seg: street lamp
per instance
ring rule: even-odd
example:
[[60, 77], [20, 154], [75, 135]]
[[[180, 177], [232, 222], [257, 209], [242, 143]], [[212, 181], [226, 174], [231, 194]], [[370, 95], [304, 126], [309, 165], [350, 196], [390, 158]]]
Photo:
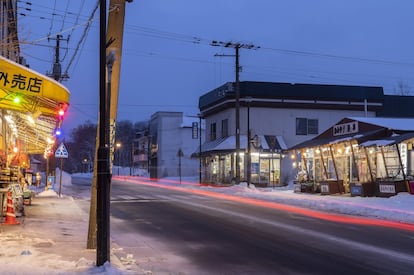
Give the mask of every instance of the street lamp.
[[120, 151], [121, 143], [119, 142], [116, 143], [117, 153], [118, 165], [117, 172], [118, 177], [120, 174]]
[[84, 173], [85, 173], [89, 172], [88, 165], [88, 159], [86, 158], [84, 159], [83, 160], [83, 167]]

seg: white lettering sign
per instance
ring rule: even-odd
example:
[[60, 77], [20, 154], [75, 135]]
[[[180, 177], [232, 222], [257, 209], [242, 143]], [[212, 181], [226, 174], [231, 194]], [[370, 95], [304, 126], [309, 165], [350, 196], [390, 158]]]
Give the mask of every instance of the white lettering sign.
[[402, 143], [398, 146], [400, 146], [400, 150], [401, 160], [403, 168], [405, 174], [407, 174], [407, 144], [403, 143]]
[[333, 136], [337, 136], [349, 134], [354, 133], [358, 133], [359, 130], [358, 125], [358, 121], [354, 121], [349, 123], [340, 124], [333, 126]]
[[379, 191], [382, 193], [386, 193], [395, 194], [395, 185], [391, 185], [389, 184], [385, 185], [381, 184], [379, 186]]

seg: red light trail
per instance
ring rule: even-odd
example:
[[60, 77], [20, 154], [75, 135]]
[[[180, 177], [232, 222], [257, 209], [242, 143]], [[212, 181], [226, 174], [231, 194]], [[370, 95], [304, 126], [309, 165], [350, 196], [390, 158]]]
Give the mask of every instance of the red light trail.
[[[414, 233], [414, 224], [368, 218], [352, 216], [348, 216], [339, 214], [332, 214], [315, 210], [306, 209], [301, 207], [266, 201], [232, 195], [197, 189], [188, 189], [183, 186], [200, 186], [198, 183], [181, 181], [181, 185], [184, 187], [167, 185], [154, 182], [147, 178], [125, 177], [119, 177], [117, 178], [129, 182], [173, 190], [201, 195], [226, 200], [243, 203], [284, 211], [327, 221], [341, 223], [384, 227], [409, 231]], [[168, 180], [162, 179], [162, 182], [171, 183], [180, 185], [180, 182], [175, 180]]]

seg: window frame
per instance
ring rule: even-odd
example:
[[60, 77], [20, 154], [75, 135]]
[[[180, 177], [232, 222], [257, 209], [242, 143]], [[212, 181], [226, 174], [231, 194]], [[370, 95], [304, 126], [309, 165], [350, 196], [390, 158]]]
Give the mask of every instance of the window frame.
[[216, 140], [217, 136], [217, 127], [215, 121], [214, 123], [210, 123], [210, 141]]
[[312, 119], [300, 117], [297, 117], [295, 123], [295, 132], [297, 136], [314, 135], [318, 135], [319, 133], [319, 120], [317, 119]]

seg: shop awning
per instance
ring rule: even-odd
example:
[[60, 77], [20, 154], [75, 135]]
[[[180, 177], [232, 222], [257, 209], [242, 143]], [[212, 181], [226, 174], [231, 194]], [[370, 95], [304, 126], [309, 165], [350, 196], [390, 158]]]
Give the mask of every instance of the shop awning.
[[414, 132], [409, 132], [411, 133], [407, 133], [398, 135], [393, 135], [389, 137], [381, 138], [382, 139], [369, 140], [360, 144], [360, 146], [367, 147], [373, 147], [371, 146], [377, 147], [384, 146], [388, 146], [401, 143], [402, 142], [414, 138]]
[[[251, 138], [256, 141], [252, 143], [251, 150], [255, 151], [259, 150], [265, 152], [281, 152], [288, 149], [282, 136], [268, 135], [257, 135]], [[218, 139], [204, 143], [201, 147], [201, 154], [212, 153], [223, 153], [234, 152], [236, 149], [236, 140], [235, 136], [231, 136], [219, 139]], [[247, 150], [247, 135], [240, 135], [240, 150]], [[200, 148], [196, 148], [198, 149], [191, 155], [196, 158], [200, 152]]]
[[70, 93], [68, 89], [58, 82], [33, 70], [0, 56], [0, 107], [6, 122], [12, 130], [17, 139], [21, 141], [22, 146], [21, 150], [26, 153], [43, 153], [48, 145], [48, 140], [53, 136], [56, 129], [60, 127], [61, 119], [58, 114], [59, 109], [66, 111], [69, 105]]
[[382, 136], [383, 136], [383, 130], [381, 129], [364, 133], [360, 134], [355, 134], [345, 135], [340, 137], [322, 138], [318, 138], [318, 137], [298, 144], [288, 149], [291, 150], [298, 150], [306, 148], [318, 147], [319, 146], [337, 144], [343, 142], [348, 142], [353, 141], [359, 144], [368, 140], [376, 139]]

